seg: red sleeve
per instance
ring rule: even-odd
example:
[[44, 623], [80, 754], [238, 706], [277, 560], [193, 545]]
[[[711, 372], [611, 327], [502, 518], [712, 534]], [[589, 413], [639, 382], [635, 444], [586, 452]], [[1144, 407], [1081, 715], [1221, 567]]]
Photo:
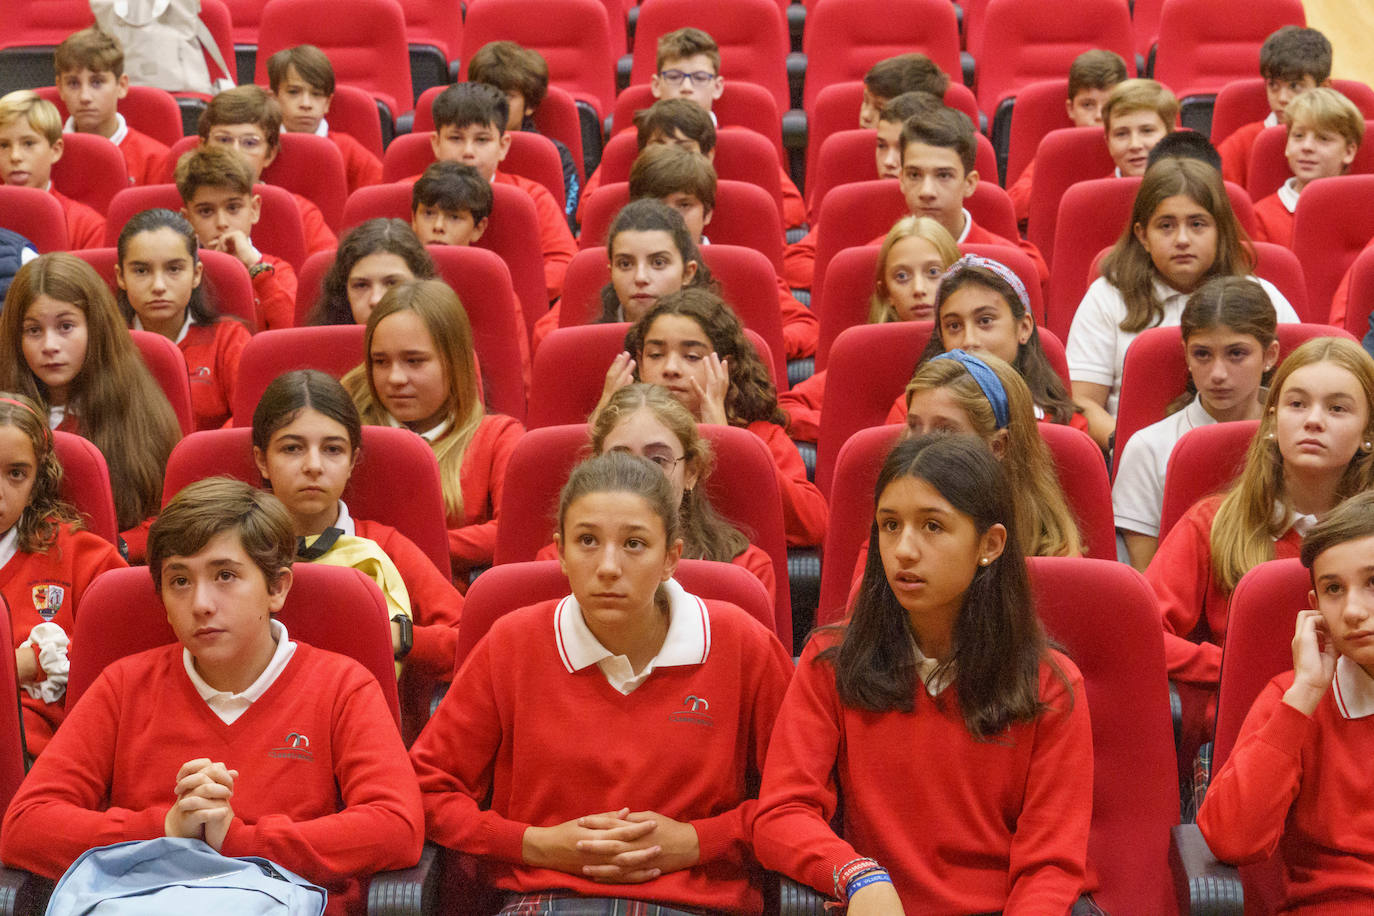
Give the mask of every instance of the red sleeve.
[[333, 251], [339, 246], [337, 237], [327, 224], [319, 207], [303, 196], [292, 193], [300, 214], [307, 253], [312, 254], [322, 251]]
[[[772, 559], [770, 555], [754, 544], [749, 544], [743, 552], [735, 557], [731, 562], [748, 570], [763, 584], [768, 594], [770, 605], [776, 605], [776, 579]], [[542, 552], [538, 559], [543, 559]]]
[[1221, 157], [1223, 178], [1244, 187], [1247, 181], [1249, 161], [1254, 140], [1264, 128], [1263, 120], [1244, 125], [1239, 128], [1217, 146], [1217, 150]]
[[1011, 200], [1014, 208], [1015, 217], [1019, 224], [1023, 224], [1028, 220], [1030, 199], [1035, 163], [1033, 158], [1025, 167], [1014, 183], [1007, 188], [1007, 193]]
[[124, 141], [118, 145], [124, 157], [132, 185], [143, 185], [159, 183], [164, 161], [169, 152], [169, 148], [158, 141], [129, 127]]
[[380, 160], [354, 138], [350, 135], [330, 130], [327, 136], [338, 147], [344, 162], [348, 190], [350, 194], [362, 187], [382, 183], [382, 166]]
[[359, 668], [346, 694], [335, 698], [332, 730], [333, 768], [342, 807], [337, 813], [298, 822], [283, 814], [266, 815], [250, 826], [235, 816], [220, 851], [230, 857], [250, 855], [265, 857], [315, 881], [341, 882], [380, 870], [407, 867], [418, 861], [424, 838], [420, 795], [401, 740], [376, 680]]
[[1209, 498], [1192, 506], [1162, 541], [1145, 574], [1155, 593], [1164, 628], [1166, 665], [1171, 680], [1214, 688], [1219, 682], [1221, 647], [1211, 642], [1194, 643], [1187, 638], [1202, 619], [1212, 580], [1210, 545], [1210, 531], [1220, 498]]
[[149, 517], [136, 526], [119, 532], [119, 537], [124, 541], [127, 548], [129, 564], [142, 565], [146, 558], [147, 541], [151, 525], [156, 517]]
[[1065, 657], [1055, 658], [1070, 681], [1067, 687], [1046, 664], [1041, 669], [1041, 694], [1046, 706], [1035, 721], [1032, 754], [1020, 811], [1012, 838], [1008, 866], [1010, 891], [1003, 911], [1010, 913], [1042, 913], [1060, 916], [1072, 905], [1084, 886], [1087, 871], [1086, 854], [1092, 806], [1093, 747], [1088, 705], [1081, 674]]
[[[1347, 311], [1353, 266], [1344, 273], [1332, 299], [1329, 323], [1338, 327], [1343, 327]], [[1374, 239], [1362, 251], [1374, 248]]]
[[0, 854], [5, 864], [56, 879], [87, 849], [131, 840], [151, 839], [165, 835], [164, 820], [174, 798], [169, 786], [166, 803], [140, 810], [104, 806], [108, 788], [112, 781], [120, 710], [120, 689], [112, 683], [108, 671], [101, 674], [67, 716], [62, 727], [28, 773], [6, 814], [0, 837]]
[[860, 857], [856, 850], [831, 829], [830, 822], [835, 813], [838, 796], [835, 773], [843, 736], [841, 704], [835, 689], [833, 669], [829, 663], [815, 660], [820, 647], [815, 637], [806, 645], [778, 715], [760, 789], [760, 810], [754, 826], [755, 853], [764, 867], [794, 877], [829, 898], [834, 894], [834, 867]]
[[1256, 229], [1252, 236], [1254, 240], [1282, 245], [1291, 248], [1292, 244], [1293, 216], [1275, 193], [1268, 196], [1255, 203], [1254, 210]]
[[410, 597], [414, 621], [412, 650], [406, 659], [406, 665], [443, 678], [451, 676], [454, 668], [458, 632], [463, 606], [463, 597], [423, 551], [401, 532], [390, 529], [386, 537], [378, 541], [400, 572]]
[[816, 254], [818, 223], [812, 222], [810, 229], [804, 237], [796, 242], [786, 246], [783, 257], [783, 276], [790, 288], [810, 290], [813, 284]]
[[1230, 757], [1212, 779], [1196, 821], [1212, 853], [1222, 861], [1240, 865], [1261, 860], [1273, 854], [1283, 833], [1289, 810], [1300, 789], [1302, 777], [1301, 750], [1311, 733], [1312, 719], [1282, 701], [1282, 695], [1293, 680], [1292, 671], [1271, 680], [1250, 708]]
[[908, 405], [906, 399], [905, 392], [897, 397], [885, 418], [884, 425], [892, 425], [896, 424], [905, 425], [908, 413]]
[[531, 331], [531, 341], [530, 346], [532, 359], [539, 346], [547, 336], [559, 327], [560, 320], [561, 300], [552, 305], [549, 311], [536, 320]]
[[816, 315], [793, 296], [785, 280], [780, 275], [777, 279], [780, 314], [786, 357], [791, 360], [815, 356], [819, 338], [819, 323]]
[[567, 223], [566, 216], [551, 193], [537, 182], [526, 180], [515, 184], [527, 192], [534, 202], [539, 221], [540, 246], [543, 259], [548, 298], [551, 302], [560, 296], [567, 267], [578, 250]]
[[748, 429], [764, 440], [775, 461], [783, 508], [784, 523], [788, 546], [810, 546], [819, 544], [824, 534], [828, 511], [824, 496], [815, 485], [807, 479], [804, 464], [796, 447], [782, 427], [766, 421], [759, 421], [749, 425]]
[[59, 196], [59, 201], [63, 206], [68, 236], [68, 243], [71, 250], [86, 249], [104, 247], [105, 219], [93, 209], [80, 202], [70, 198]]
[[215, 371], [225, 404], [232, 404], [232, 399], [242, 353], [252, 336], [247, 327], [232, 318], [223, 318], [216, 329], [216, 338]]
[[794, 440], [813, 443], [818, 441], [825, 382], [826, 370], [821, 370], [778, 396], [779, 405], [789, 416], [789, 434]]
[[421, 788], [426, 837], [446, 847], [519, 865], [522, 861], [523, 836], [529, 824], [511, 820], [481, 806], [491, 786], [497, 758], [503, 744], [504, 732], [497, 704], [490, 638], [481, 640], [458, 671], [449, 693], [455, 697], [442, 703], [410, 751], [410, 758]]
[[583, 216], [585, 204], [591, 196], [599, 187], [601, 183], [601, 177], [600, 166], [587, 178], [587, 179], [581, 191], [575, 215], [576, 220], [580, 223]]
[[292, 327], [294, 323], [295, 299], [297, 280], [293, 269], [287, 261], [264, 254], [264, 262], [271, 264], [273, 269], [269, 271], [262, 271], [251, 279], [255, 299], [257, 323], [260, 329], [275, 329]]
[[779, 165], [779, 179], [782, 195], [782, 210], [781, 214], [785, 228], [794, 228], [806, 225], [807, 215], [804, 199], [786, 169]]
[[457, 568], [464, 569], [491, 563], [493, 557], [506, 469], [511, 455], [523, 432], [523, 427], [512, 418], [497, 414], [489, 414], [483, 421], [464, 457], [461, 474], [463, 484], [464, 516], [484, 519], [449, 529], [449, 549]]

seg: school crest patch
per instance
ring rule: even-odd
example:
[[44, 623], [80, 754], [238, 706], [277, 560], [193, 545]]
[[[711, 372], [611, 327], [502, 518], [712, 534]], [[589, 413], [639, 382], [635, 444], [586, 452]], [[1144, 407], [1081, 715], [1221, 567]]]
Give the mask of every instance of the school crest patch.
[[42, 584], [33, 586], [32, 591], [32, 598], [35, 608], [45, 620], [51, 620], [62, 606], [65, 596], [65, 590], [62, 586], [54, 584]]

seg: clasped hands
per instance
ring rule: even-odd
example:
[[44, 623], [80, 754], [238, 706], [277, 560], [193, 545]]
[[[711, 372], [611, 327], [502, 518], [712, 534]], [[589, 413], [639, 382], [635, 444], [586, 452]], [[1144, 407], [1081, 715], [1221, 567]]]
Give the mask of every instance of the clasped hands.
[[696, 865], [701, 855], [695, 827], [652, 811], [631, 812], [627, 807], [616, 811], [588, 815], [550, 827], [528, 827], [524, 833], [521, 857], [527, 865], [554, 869], [608, 883], [639, 883], [652, 880], [663, 874]]
[[239, 771], [227, 768], [225, 764], [205, 758], [197, 758], [184, 763], [177, 773], [175, 789], [176, 801], [168, 811], [164, 822], [165, 836], [201, 839], [220, 852], [234, 815], [231, 803], [234, 781]]

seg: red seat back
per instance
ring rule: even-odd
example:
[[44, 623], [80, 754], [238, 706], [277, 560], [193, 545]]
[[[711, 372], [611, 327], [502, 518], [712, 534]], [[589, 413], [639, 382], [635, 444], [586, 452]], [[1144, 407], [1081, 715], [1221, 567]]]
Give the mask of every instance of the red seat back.
[[[537, 181], [550, 191], [562, 207], [566, 198], [561, 161], [556, 148], [548, 138], [534, 132], [514, 131], [509, 134], [512, 141], [507, 157], [500, 166], [502, 171]], [[432, 144], [433, 130], [397, 136], [389, 145], [383, 158], [383, 182], [412, 184], [407, 179], [420, 175], [427, 167], [435, 162]]]
[[326, 326], [269, 330], [254, 335], [242, 352], [232, 406], [233, 426], [250, 427], [253, 413], [262, 394], [270, 382], [283, 373], [299, 369], [317, 369], [339, 378], [362, 362], [364, 327], [359, 325], [331, 325]]
[[1349, 300], [1347, 305], [1344, 329], [1357, 339], [1362, 339], [1370, 330], [1370, 314], [1374, 307], [1374, 247], [1367, 247], [1355, 258], [1350, 271]]
[[1089, 269], [1098, 251], [1117, 242], [1129, 219], [1141, 178], [1103, 178], [1074, 183], [1064, 191], [1055, 225], [1055, 240], [1053, 249], [1061, 253], [1051, 272], [1050, 288], [1046, 311], [1046, 326], [1062, 338], [1066, 338], [1074, 315], [1089, 284]]
[[[293, 565], [293, 581], [283, 609], [276, 615], [292, 638], [321, 649], [348, 655], [365, 666], [377, 679], [388, 706], [399, 727], [399, 706], [386, 603], [375, 581], [353, 568], [306, 563]], [[72, 639], [81, 641], [82, 651], [73, 656], [67, 689], [67, 703], [76, 704], [106, 666], [128, 655], [176, 642], [159, 594], [152, 586], [146, 566], [106, 571], [88, 587]]]
[[[870, 426], [859, 430], [843, 443], [836, 460], [833, 489], [827, 492], [829, 508], [816, 621], [818, 626], [839, 621], [847, 615], [847, 604], [861, 550], [871, 535], [875, 505], [873, 491], [883, 462], [904, 431], [904, 426]], [[820, 480], [818, 467], [817, 482], [824, 491], [827, 487]]]
[[100, 213], [106, 213], [114, 195], [129, 187], [129, 175], [127, 165], [119, 148], [101, 135], [82, 133], [65, 133], [63, 137], [63, 156], [53, 165], [51, 174], [53, 186], [64, 195], [83, 203]]
[[1052, 131], [1075, 127], [1066, 112], [1067, 80], [1060, 78], [1039, 81], [1025, 85], [1017, 92], [1009, 126], [1005, 186], [1010, 187], [1020, 176], [1025, 168], [1036, 156], [1040, 142]]
[[30, 241], [39, 253], [68, 250], [68, 243], [64, 209], [54, 196], [42, 190], [24, 187], [0, 186], [0, 225], [23, 236]]
[[[712, 109], [719, 128], [736, 127], [746, 128], [763, 136], [772, 143], [780, 162], [787, 161], [782, 141], [780, 116], [772, 94], [762, 87], [752, 83], [733, 79], [726, 81], [722, 96], [714, 102]], [[630, 85], [616, 97], [612, 126], [612, 137], [634, 127], [634, 116], [637, 111], [650, 107], [655, 101], [650, 85]]]
[[347, 179], [341, 154], [337, 145], [326, 137], [300, 133], [284, 132], [280, 133], [280, 147], [277, 157], [263, 170], [262, 181], [306, 198], [317, 206], [331, 230], [338, 232], [342, 225], [344, 204], [348, 194]]
[[70, 503], [80, 512], [87, 529], [117, 546], [119, 533], [106, 460], [96, 446], [80, 436], [56, 430], [54, 437], [54, 448], [63, 471], [61, 498]]
[[580, 119], [576, 103], [568, 92], [557, 86], [549, 86], [544, 99], [533, 116], [536, 129], [545, 136], [562, 142], [568, 149], [573, 161], [580, 185], [585, 184], [586, 177]]
[[1085, 432], [1067, 425], [1041, 422], [1036, 427], [1049, 450], [1061, 486], [1082, 538], [1084, 555], [1102, 560], [1116, 561], [1116, 538], [1109, 479], [1101, 449]]
[[405, 0], [402, 6], [404, 16], [406, 37], [410, 46], [428, 46], [438, 49], [446, 62], [467, 56], [463, 51], [466, 27], [462, 15], [456, 15], [451, 0]]
[[[877, 175], [875, 158], [876, 130], [853, 129], [834, 132], [823, 142], [816, 161], [816, 171], [808, 174], [808, 199], [810, 207], [815, 208], [830, 190], [838, 184], [874, 180]], [[975, 169], [980, 173], [980, 183], [996, 184], [997, 168], [995, 151], [987, 137], [979, 133], [976, 137], [976, 149]]]
[[468, 79], [468, 63], [476, 52], [491, 41], [510, 40], [539, 53], [548, 64], [549, 80], [574, 96], [589, 101], [602, 116], [610, 112], [615, 100], [614, 69], [616, 56], [612, 54], [611, 28], [606, 5], [600, 0], [473, 0], [466, 13], [462, 46], [462, 79]]
[[[242, 320], [251, 331], [255, 330], [255, 307], [251, 281], [241, 261], [228, 254], [207, 249], [198, 249], [197, 254], [204, 266], [203, 285], [207, 298], [220, 314]], [[117, 281], [115, 271], [117, 260], [117, 249], [112, 247], [76, 250], [72, 253], [89, 263], [117, 296]]]
[[1210, 425], [1189, 430], [1176, 443], [1168, 461], [1158, 536], [1161, 542], [1182, 515], [1198, 500], [1228, 488], [1242, 468], [1247, 451], [1258, 427], [1258, 421], [1238, 421]]
[[1305, 25], [1305, 16], [1301, 0], [1257, 0], [1245, 4], [1243, 13], [1232, 5], [1201, 0], [1168, 0], [1161, 9], [1157, 50], [1154, 65], [1154, 78], [1172, 88], [1180, 99], [1199, 94], [1216, 94], [1232, 80], [1251, 78], [1258, 70], [1260, 48], [1266, 38], [1283, 25]]
[[[1217, 94], [1214, 104], [1210, 138], [1215, 145], [1222, 142], [1241, 126], [1265, 119], [1271, 112], [1268, 102], [1264, 78], [1248, 78], [1229, 81]], [[1331, 79], [1331, 85], [1351, 100], [1367, 119], [1374, 119], [1374, 89], [1359, 81], [1344, 79]]]
[[196, 426], [192, 405], [189, 381], [189, 372], [182, 352], [171, 340], [158, 334], [130, 329], [130, 334], [144, 363], [166, 397], [174, 412], [183, 435], [193, 432]]
[[[1286, 156], [1287, 128], [1281, 125], [1264, 129], [1256, 138], [1251, 149], [1246, 189], [1252, 200], [1257, 202], [1278, 190], [1292, 175]], [[1374, 146], [1361, 144], [1358, 148], [1354, 159], [1344, 174], [1374, 174]], [[1366, 132], [1374, 128], [1374, 122], [1366, 120]]]
[[822, 88], [843, 81], [860, 80], [876, 62], [896, 55], [915, 51], [923, 53], [953, 79], [958, 80], [962, 72], [958, 26], [953, 5], [940, 0], [851, 0], [845, 3], [820, 3], [809, 11], [803, 38], [803, 48], [808, 62], [802, 107], [809, 111]]
[[704, 30], [714, 38], [719, 47], [724, 81], [742, 80], [760, 85], [769, 90], [779, 111], [791, 108], [785, 61], [791, 47], [787, 23], [777, 0], [734, 0], [729, 4], [703, 4], [690, 0], [645, 0], [641, 4], [635, 32], [634, 54], [630, 80], [631, 84], [647, 84], [655, 71], [657, 41], [663, 34], [681, 27], [692, 26]]
[[[789, 648], [791, 643], [791, 611], [781, 499], [771, 499], [778, 491], [770, 479], [775, 473], [772, 459], [761, 439], [746, 430], [726, 426], [703, 425], [700, 432], [710, 440], [716, 456], [716, 467], [706, 484], [709, 497], [720, 513], [746, 533], [751, 541], [771, 556], [776, 583], [775, 600], [766, 622]], [[554, 538], [559, 493], [573, 467], [589, 454], [587, 425], [583, 423], [530, 429], [516, 446], [506, 473], [528, 484], [521, 488], [506, 488], [500, 510], [503, 522], [498, 531], [495, 561], [497, 565], [530, 561]], [[750, 492], [751, 500], [739, 500], [736, 494]]]
[[[447, 578], [449, 561], [444, 504], [437, 463], [430, 445], [410, 430], [368, 425], [362, 428], [362, 442], [356, 465], [342, 496], [354, 518], [379, 522], [394, 527], [418, 546]], [[264, 486], [252, 453], [252, 430], [248, 426], [194, 432], [176, 444], [169, 458], [162, 488], [164, 506], [186, 485], [209, 476], [225, 475], [255, 486]], [[396, 499], [395, 481], [405, 480], [406, 499]]]
[[[1107, 148], [1102, 129], [1069, 127], [1051, 131], [1043, 137], [1035, 154], [1036, 167], [1030, 196], [1027, 236], [1037, 247], [1050, 265], [1055, 268], [1056, 236], [1060, 204], [1067, 190], [1086, 179], [1100, 179], [1112, 177], [1115, 166]], [[1130, 196], [1134, 199], [1134, 184]]]
[[383, 154], [381, 124], [376, 101], [371, 94], [355, 86], [336, 84], [328, 115], [330, 131], [346, 134], [356, 140], [369, 152], [380, 160]]
[[[118, 102], [119, 114], [123, 115], [128, 126], [167, 146], [177, 142], [183, 135], [180, 111], [175, 97], [167, 91], [153, 87], [130, 85], [126, 96]], [[34, 89], [40, 96], [58, 107], [60, 117], [65, 121], [70, 116], [56, 86], [41, 86]]]
[[1348, 175], [1311, 182], [1301, 195], [1294, 217], [1293, 250], [1302, 264], [1307, 279], [1309, 313], [1328, 314], [1335, 290], [1355, 259], [1374, 235], [1374, 175]]
[[414, 97], [411, 80], [405, 17], [402, 6], [397, 0], [272, 0], [264, 6], [260, 24], [254, 81], [261, 85], [268, 85], [266, 62], [277, 51], [304, 43], [315, 44], [328, 55], [338, 82], [356, 86], [384, 102], [395, 117], [412, 110]]
[[[503, 564], [492, 567], [475, 580], [465, 597], [463, 625], [460, 629], [455, 666], [460, 666], [498, 618], [512, 611], [543, 601], [558, 599], [569, 594], [569, 583], [555, 560]], [[750, 572], [732, 564], [698, 560], [682, 560], [674, 577], [688, 592], [702, 598], [726, 601], [735, 604], [766, 625], [772, 627], [771, 611], [763, 585]]]
[[[779, 161], [771, 145], [764, 136], [744, 128], [723, 127], [718, 132], [713, 162], [718, 178], [746, 182], [757, 186], [768, 192], [780, 211], [782, 204], [782, 193], [779, 178]], [[632, 167], [639, 154], [636, 132], [623, 131], [611, 138], [604, 149], [599, 169], [603, 185], [628, 181]]]
[[433, 135], [433, 130], [423, 133], [415, 132], [398, 136], [388, 145], [382, 159], [383, 169], [382, 183], [400, 183], [411, 184], [407, 179], [421, 174], [435, 159], [431, 139]]
[[[306, 250], [300, 213], [289, 191], [272, 185], [259, 184], [254, 186], [254, 193], [261, 197], [261, 216], [252, 233], [254, 245], [261, 251], [287, 261], [298, 272], [305, 262]], [[106, 218], [106, 245], [113, 247], [124, 224], [134, 215], [146, 209], [160, 207], [179, 212], [183, 209], [182, 198], [173, 183], [132, 187], [120, 191], [111, 202]]]

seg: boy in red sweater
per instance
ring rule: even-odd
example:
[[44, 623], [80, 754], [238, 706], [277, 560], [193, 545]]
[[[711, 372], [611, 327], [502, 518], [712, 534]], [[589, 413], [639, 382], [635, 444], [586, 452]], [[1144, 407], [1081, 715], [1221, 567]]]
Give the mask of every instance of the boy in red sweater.
[[293, 641], [272, 614], [284, 606], [296, 544], [289, 515], [274, 497], [240, 482], [216, 478], [189, 485], [167, 506], [149, 533], [148, 565], [179, 643], [130, 656], [110, 665], [86, 694], [28, 777], [7, 813], [1, 854], [7, 864], [56, 878], [83, 852], [95, 846], [164, 836], [199, 838], [227, 856], [259, 855], [274, 861], [331, 891], [327, 913], [361, 913], [364, 901], [360, 879], [380, 869], [407, 867], [417, 861], [423, 837], [420, 796], [396, 727], [374, 676], [351, 659]]
[[270, 57], [267, 66], [271, 91], [281, 109], [282, 128], [289, 132], [311, 133], [328, 138], [337, 146], [344, 163], [349, 194], [361, 187], [381, 183], [382, 167], [380, 160], [349, 134], [331, 130], [327, 118], [335, 88], [335, 76], [331, 63], [323, 51], [312, 45], [300, 45], [279, 51]]
[[107, 138], [119, 148], [126, 162], [130, 183], [135, 185], [156, 183], [169, 149], [165, 145], [130, 127], [117, 109], [118, 101], [128, 95], [130, 82], [124, 71], [124, 55], [119, 40], [92, 26], [72, 34], [59, 45], [55, 53], [56, 86], [70, 116], [63, 128], [66, 132], [96, 133]]
[[1271, 112], [1265, 119], [1243, 125], [1217, 145], [1223, 161], [1223, 178], [1244, 187], [1247, 182], [1250, 156], [1254, 140], [1265, 127], [1277, 126], [1287, 105], [1303, 91], [1329, 85], [1333, 54], [1329, 40], [1319, 30], [1289, 25], [1278, 29], [1265, 40], [1260, 51], [1260, 75], [1266, 82], [1266, 93]]
[[493, 194], [490, 183], [472, 166], [454, 162], [442, 161], [431, 164], [415, 183], [412, 192], [412, 229], [424, 245], [470, 245], [479, 240], [486, 230], [493, 206]]
[[[1080, 54], [1071, 65], [1068, 76], [1066, 110], [1072, 125], [1078, 127], [1094, 127], [1102, 124], [1104, 106], [1109, 93], [1115, 86], [1128, 78], [1124, 60], [1114, 51], [1095, 49]], [[1024, 225], [1028, 217], [1030, 196], [1035, 166], [1033, 157], [1007, 191], [1015, 208], [1018, 223]]]
[[1256, 202], [1254, 206], [1256, 221], [1255, 239], [1291, 247], [1294, 215], [1301, 191], [1313, 180], [1343, 174], [1354, 160], [1365, 131], [1365, 121], [1362, 114], [1350, 100], [1335, 89], [1320, 87], [1302, 93], [1287, 106], [1282, 117], [1289, 130], [1285, 154], [1293, 175], [1274, 193]]
[[1313, 588], [1307, 598], [1316, 609], [1298, 611], [1292, 647], [1293, 670], [1274, 677], [1254, 701], [1230, 755], [1213, 780], [1196, 820], [1212, 852], [1223, 861], [1240, 864], [1262, 861], [1278, 851], [1284, 866], [1284, 913], [1332, 913], [1365, 910], [1374, 896], [1368, 864], [1374, 856], [1374, 834], [1364, 813], [1370, 794], [1368, 766], [1374, 743], [1369, 716], [1374, 713], [1374, 605], [1369, 572], [1374, 563], [1374, 494], [1365, 491], [1345, 501], [1312, 528], [1303, 540], [1300, 560], [1310, 572]]
[[266, 329], [292, 327], [297, 280], [291, 265], [282, 259], [260, 252], [251, 240], [251, 233], [260, 216], [261, 198], [254, 192], [252, 170], [244, 158], [223, 147], [201, 146], [184, 155], [177, 164], [174, 179], [184, 204], [182, 212], [192, 226], [202, 247], [231, 254], [242, 262], [249, 272], [254, 292], [258, 327]]
[[[274, 161], [280, 150], [279, 141], [282, 124], [282, 112], [275, 99], [259, 86], [245, 85], [224, 91], [214, 96], [199, 119], [198, 132], [203, 145], [229, 147], [237, 150], [249, 165], [254, 183], [260, 181], [263, 170]], [[307, 251], [311, 253], [336, 249], [338, 241], [316, 204], [293, 192], [293, 198], [300, 213]]]
[[63, 154], [62, 124], [57, 107], [30, 90], [17, 90], [0, 98], [0, 183], [49, 191], [61, 205], [65, 216], [69, 249], [101, 247], [104, 243], [105, 219], [89, 206], [65, 196], [52, 187], [51, 169]]
[[533, 198], [539, 222], [539, 244], [543, 259], [547, 293], [551, 302], [561, 294], [564, 274], [577, 249], [563, 212], [553, 195], [538, 181], [500, 171], [499, 166], [509, 151], [511, 139], [506, 130], [510, 105], [502, 91], [488, 84], [468, 82], [451, 86], [436, 97], [433, 107], [435, 131], [431, 138], [435, 159], [472, 165], [486, 181], [516, 186]]

